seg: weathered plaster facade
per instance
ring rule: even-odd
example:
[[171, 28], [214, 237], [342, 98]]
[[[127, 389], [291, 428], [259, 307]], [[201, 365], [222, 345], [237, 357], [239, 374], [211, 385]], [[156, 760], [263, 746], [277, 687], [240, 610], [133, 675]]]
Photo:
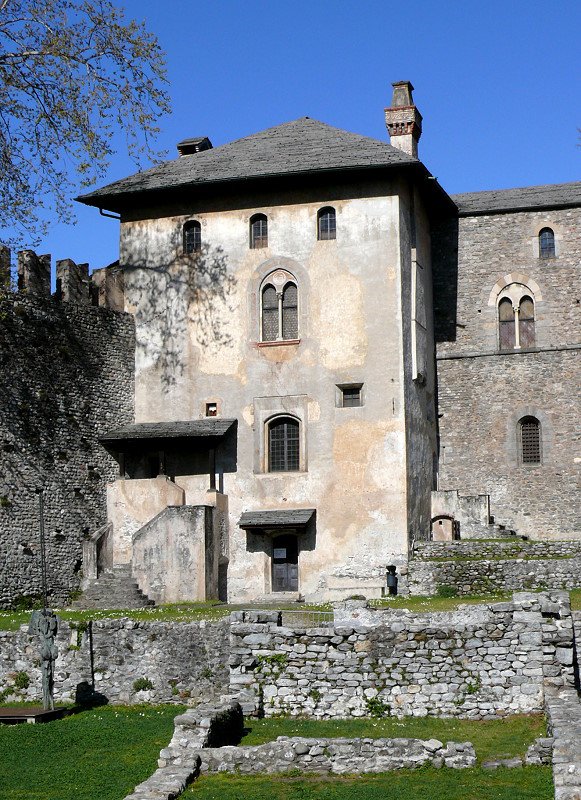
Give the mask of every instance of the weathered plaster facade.
[[[236, 197], [217, 208], [192, 207], [190, 214], [155, 216], [134, 211], [121, 224], [121, 259], [126, 275], [126, 309], [136, 316], [136, 422], [160, 422], [203, 417], [208, 403], [215, 403], [222, 417], [239, 419], [235, 472], [216, 462], [221, 491], [229, 497], [229, 545], [228, 596], [239, 601], [270, 593], [272, 535], [242, 531], [236, 523], [243, 512], [287, 508], [317, 508], [316, 530], [299, 536], [299, 591], [306, 597], [335, 598], [361, 591], [379, 596], [387, 563], [406, 563], [409, 536], [421, 537], [429, 530], [429, 485], [423, 481], [424, 469], [431, 469], [434, 448], [434, 373], [430, 355], [433, 339], [430, 308], [430, 244], [428, 222], [418, 193], [412, 203], [407, 183], [396, 179], [353, 187], [335, 185], [282, 197], [280, 192], [263, 196], [260, 206], [252, 205], [253, 197]], [[260, 289], [265, 277], [282, 269], [296, 280], [299, 297], [298, 341], [260, 342]], [[279, 413], [291, 414], [300, 424], [300, 466], [295, 472], [268, 472], [265, 453], [268, 420]], [[268, 215], [268, 248], [250, 249], [248, 243], [249, 218], [258, 211]], [[200, 222], [205, 249], [199, 254], [183, 254], [182, 227], [192, 216]], [[317, 211], [324, 205], [336, 209], [337, 239], [317, 241]], [[338, 386], [362, 384], [362, 406], [353, 408], [337, 407]], [[208, 484], [206, 473], [197, 477], [198, 491]]]

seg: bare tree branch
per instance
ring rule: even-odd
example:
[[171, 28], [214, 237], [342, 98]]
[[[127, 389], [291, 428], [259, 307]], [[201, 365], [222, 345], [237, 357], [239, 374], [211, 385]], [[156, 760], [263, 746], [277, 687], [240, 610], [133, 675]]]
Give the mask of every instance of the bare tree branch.
[[[158, 132], [157, 121], [169, 111], [164, 56], [155, 37], [148, 33], [141, 23], [126, 20], [122, 10], [108, 0], [0, 0], [0, 234], [0, 239], [11, 245], [36, 245], [47, 228], [48, 221], [44, 209], [52, 209], [62, 221], [72, 218], [71, 195], [81, 186], [88, 186], [104, 174], [113, 151], [112, 140], [117, 133], [124, 135], [129, 153], [138, 168], [160, 156], [152, 149], [151, 142]], [[6, 236], [6, 230], [19, 231], [15, 236]]]

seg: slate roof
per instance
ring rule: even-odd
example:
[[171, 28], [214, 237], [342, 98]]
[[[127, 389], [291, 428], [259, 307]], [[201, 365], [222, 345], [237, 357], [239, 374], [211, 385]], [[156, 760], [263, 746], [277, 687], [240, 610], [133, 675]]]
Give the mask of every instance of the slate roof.
[[236, 419], [210, 418], [200, 420], [152, 423], [137, 423], [124, 426], [99, 437], [99, 441], [105, 444], [131, 440], [190, 438], [214, 438], [224, 436], [236, 422]]
[[123, 195], [209, 184], [219, 182], [316, 172], [367, 168], [388, 167], [407, 164], [419, 164], [418, 160], [383, 141], [348, 132], [307, 117], [282, 124], [224, 145], [166, 162], [149, 170], [135, 174], [77, 198], [83, 203], [107, 208], [107, 201]]
[[258, 528], [303, 527], [309, 523], [316, 511], [315, 509], [284, 509], [282, 510], [276, 510], [245, 512], [241, 515], [238, 525], [243, 529]]
[[458, 207], [460, 216], [467, 216], [548, 208], [563, 208], [581, 206], [581, 181], [561, 184], [545, 185], [528, 187], [457, 194], [450, 196]]

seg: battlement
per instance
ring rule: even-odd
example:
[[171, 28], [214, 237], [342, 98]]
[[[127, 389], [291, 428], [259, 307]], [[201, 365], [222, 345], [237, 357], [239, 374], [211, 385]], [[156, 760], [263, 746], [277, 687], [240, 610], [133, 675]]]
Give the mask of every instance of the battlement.
[[[72, 259], [56, 260], [56, 291], [53, 296], [60, 302], [106, 307], [116, 311], [124, 311], [124, 273], [117, 262], [107, 267], [96, 270], [89, 274], [89, 263], [76, 264]], [[17, 255], [17, 292], [46, 299], [51, 296], [52, 259], [50, 254], [38, 255], [33, 250], [22, 250]], [[11, 250], [4, 245], [0, 245], [0, 285], [10, 286]]]

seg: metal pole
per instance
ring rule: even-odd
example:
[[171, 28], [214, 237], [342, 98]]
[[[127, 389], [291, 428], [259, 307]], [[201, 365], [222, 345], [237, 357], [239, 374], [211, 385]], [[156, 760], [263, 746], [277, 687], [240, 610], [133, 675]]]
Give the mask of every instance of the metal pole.
[[39, 495], [39, 520], [40, 542], [41, 568], [43, 599], [43, 607], [45, 613], [48, 606], [48, 592], [47, 579], [46, 558], [45, 541], [44, 518], [44, 504], [43, 489], [41, 488], [37, 490]]

